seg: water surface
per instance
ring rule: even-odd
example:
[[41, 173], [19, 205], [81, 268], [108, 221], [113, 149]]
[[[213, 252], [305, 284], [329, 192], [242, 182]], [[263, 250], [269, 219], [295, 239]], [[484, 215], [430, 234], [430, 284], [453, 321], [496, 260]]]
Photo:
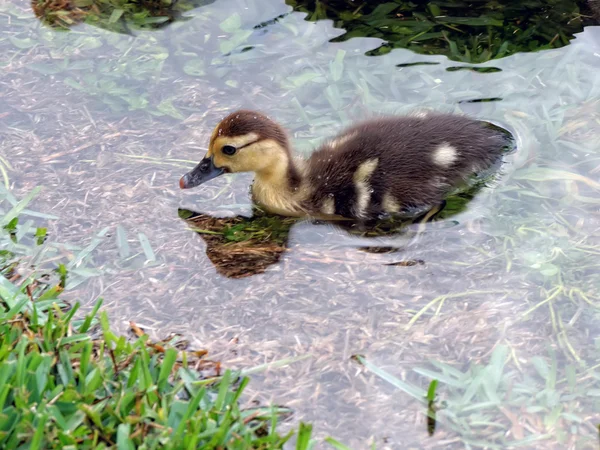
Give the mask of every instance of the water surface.
[[[284, 404], [296, 410], [293, 420], [312, 421], [318, 436], [331, 435], [355, 448], [456, 448], [475, 447], [596, 448], [600, 385], [599, 333], [600, 277], [600, 28], [588, 27], [565, 47], [533, 53], [519, 53], [479, 65], [500, 70], [457, 70], [458, 64], [442, 55], [423, 55], [401, 48], [377, 57], [365, 55], [385, 42], [377, 38], [333, 39], [345, 33], [326, 19], [313, 23], [281, 1], [227, 0], [206, 3], [184, 14], [192, 19], [179, 20], [157, 30], [118, 32], [82, 23], [62, 33], [40, 23], [27, 5], [11, 0], [1, 4], [0, 150], [9, 186], [18, 198], [40, 185], [44, 188], [30, 208], [58, 219], [31, 218], [47, 226], [56, 251], [48, 250], [47, 265], [58, 255], [72, 262], [68, 297], [90, 306], [101, 295], [116, 326], [125, 331], [130, 320], [159, 337], [177, 331], [229, 367], [246, 368], [291, 357], [310, 355], [304, 360], [255, 375], [250, 385], [248, 401]], [[181, 208], [220, 217], [250, 214], [249, 175], [228, 175], [187, 193], [179, 190], [178, 179], [204, 155], [212, 127], [226, 114], [240, 107], [262, 110], [286, 126], [298, 151], [307, 153], [346, 123], [374, 114], [406, 113], [420, 108], [463, 113], [510, 128], [517, 140], [517, 150], [507, 158], [497, 182], [477, 193], [461, 212], [425, 224], [415, 223], [395, 234], [370, 238], [325, 224], [297, 223], [281, 234], [274, 260], [240, 279], [219, 267], [221, 259], [207, 257], [207, 235], [196, 234], [179, 215]], [[424, 405], [409, 394], [425, 390], [433, 377], [439, 379], [438, 400], [446, 402], [433, 437], [428, 437]], [[357, 354], [405, 383], [394, 386], [352, 359]], [[240, 267], [249, 253], [243, 247], [227, 267]]]

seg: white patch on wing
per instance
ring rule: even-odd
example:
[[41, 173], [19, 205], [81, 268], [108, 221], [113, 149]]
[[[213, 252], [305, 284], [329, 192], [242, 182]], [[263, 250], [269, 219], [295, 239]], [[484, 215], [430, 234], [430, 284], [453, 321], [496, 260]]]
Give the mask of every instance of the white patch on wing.
[[334, 215], [335, 213], [335, 202], [333, 197], [327, 197], [323, 202], [321, 209], [322, 213], [330, 215]]
[[432, 156], [433, 162], [439, 166], [444, 167], [448, 167], [456, 161], [458, 157], [458, 152], [456, 148], [447, 143], [441, 143], [433, 152]]
[[434, 177], [431, 181], [431, 185], [435, 188], [439, 190], [447, 190], [450, 186], [450, 185], [444, 177]]
[[355, 184], [357, 197], [356, 202], [355, 209], [357, 217], [363, 217], [371, 199], [371, 188], [369, 184], [369, 179], [377, 167], [378, 163], [378, 158], [373, 158], [366, 161], [360, 165], [354, 174], [353, 179]]
[[388, 213], [396, 213], [400, 211], [400, 205], [398, 202], [390, 193], [386, 192], [383, 197], [382, 202], [383, 210]]

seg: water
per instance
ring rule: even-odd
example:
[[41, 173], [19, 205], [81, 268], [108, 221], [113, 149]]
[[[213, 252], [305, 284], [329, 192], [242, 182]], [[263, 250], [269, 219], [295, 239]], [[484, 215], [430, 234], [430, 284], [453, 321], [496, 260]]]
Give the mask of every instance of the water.
[[[596, 448], [599, 404], [600, 206], [600, 28], [588, 27], [565, 47], [534, 53], [519, 53], [481, 65], [498, 69], [486, 73], [451, 69], [459, 64], [440, 55], [426, 56], [400, 48], [378, 57], [365, 55], [385, 41], [366, 37], [330, 42], [345, 32], [324, 19], [312, 24], [281, 1], [219, 0], [186, 12], [192, 20], [178, 21], [158, 30], [118, 33], [87, 25], [74, 26], [70, 32], [58, 32], [40, 24], [26, 5], [13, 0], [0, 3], [2, 38], [0, 90], [1, 154], [7, 182], [18, 198], [40, 185], [44, 188], [30, 208], [59, 219], [31, 218], [46, 226], [57, 255], [73, 263], [66, 297], [89, 306], [101, 295], [115, 326], [124, 333], [130, 320], [157, 336], [179, 331], [228, 367], [246, 368], [301, 355], [309, 358], [254, 375], [250, 384], [248, 402], [285, 404], [295, 410], [294, 420], [313, 421], [318, 437], [331, 435], [353, 448], [422, 448], [507, 447], [518, 443], [524, 448]], [[366, 238], [359, 232], [325, 224], [265, 222], [254, 228], [254, 260], [243, 242], [236, 251], [194, 231], [179, 216], [186, 209], [226, 218], [252, 213], [248, 195], [249, 175], [224, 176], [188, 193], [178, 190], [178, 178], [203, 157], [213, 126], [225, 115], [241, 106], [263, 111], [289, 129], [298, 152], [306, 153], [350, 121], [376, 113], [403, 113], [418, 109], [462, 111], [508, 128], [517, 138], [517, 151], [508, 156], [500, 177], [466, 204], [455, 199], [451, 206], [458, 212], [427, 224], [417, 222], [395, 233]], [[433, 438], [428, 436], [424, 404], [416, 400], [434, 377], [438, 378], [438, 403], [445, 401]], [[374, 372], [378, 367], [401, 381], [393, 385]], [[375, 368], [360, 365], [351, 356], [363, 355]], [[259, 234], [266, 227], [279, 227], [273, 238]]]

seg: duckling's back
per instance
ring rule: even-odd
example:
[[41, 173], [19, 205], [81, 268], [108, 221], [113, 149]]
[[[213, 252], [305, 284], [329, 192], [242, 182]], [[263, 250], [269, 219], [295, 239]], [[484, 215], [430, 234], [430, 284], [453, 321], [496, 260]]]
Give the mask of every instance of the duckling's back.
[[384, 213], [397, 213], [409, 208], [439, 203], [450, 190], [472, 175], [486, 169], [499, 159], [507, 143], [506, 135], [478, 121], [462, 116], [443, 114], [433, 114], [423, 117], [383, 118], [362, 123], [349, 128], [317, 150], [307, 162], [307, 177], [312, 193], [307, 208], [326, 214], [337, 214], [345, 217], [362, 218], [372, 217]]

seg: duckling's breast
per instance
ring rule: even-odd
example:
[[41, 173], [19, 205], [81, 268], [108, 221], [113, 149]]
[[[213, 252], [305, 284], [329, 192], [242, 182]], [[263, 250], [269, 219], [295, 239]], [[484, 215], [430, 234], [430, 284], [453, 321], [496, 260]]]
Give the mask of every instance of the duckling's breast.
[[259, 206], [264, 210], [271, 213], [285, 216], [298, 217], [306, 216], [307, 212], [299, 198], [297, 192], [291, 191], [285, 186], [266, 183], [257, 178], [254, 181], [251, 189], [253, 202]]
[[480, 122], [465, 117], [439, 114], [422, 118], [415, 117], [382, 119], [364, 123], [347, 130], [335, 139], [325, 144], [311, 156], [307, 163], [306, 178], [312, 193], [303, 205], [306, 209], [326, 214], [334, 214], [352, 218], [364, 218], [376, 216], [383, 213], [396, 213], [409, 208], [431, 205], [441, 201], [448, 192], [473, 174], [485, 169], [500, 157], [507, 143], [504, 135], [497, 131], [486, 127]]

